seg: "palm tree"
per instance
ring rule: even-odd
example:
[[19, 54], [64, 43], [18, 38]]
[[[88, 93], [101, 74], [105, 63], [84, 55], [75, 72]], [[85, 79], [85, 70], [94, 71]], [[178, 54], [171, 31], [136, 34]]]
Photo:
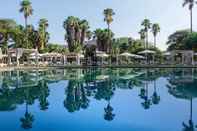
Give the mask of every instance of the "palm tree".
[[190, 14], [190, 23], [191, 21], [190, 25], [191, 27], [190, 26], [191, 30], [191, 34], [193, 30], [193, 8], [194, 6], [197, 2], [197, 1], [193, 0], [184, 0], [183, 7], [187, 5], [189, 6]]
[[49, 38], [47, 31], [46, 32], [48, 25], [49, 27], [48, 20], [46, 19], [40, 19], [39, 24], [39, 33], [40, 41], [39, 39], [40, 45], [39, 46], [42, 51], [46, 45], [46, 44], [48, 40], [48, 36]]
[[159, 24], [156, 23], [152, 25], [152, 31], [154, 38], [154, 46], [156, 49], [156, 38], [159, 32], [160, 32], [160, 28]]
[[145, 41], [146, 37], [146, 33], [144, 29], [141, 29], [139, 33], [140, 35], [140, 39], [143, 40], [144, 43], [144, 48], [147, 48], [145, 46], [146, 46], [145, 42], [146, 43]]
[[79, 18], [72, 16], [70, 16], [64, 21], [63, 26], [66, 31], [65, 40], [67, 40], [68, 45], [70, 53], [71, 52], [73, 52], [79, 49], [84, 43], [85, 38], [87, 38], [86, 35], [87, 31], [88, 33], [89, 26], [88, 21], [84, 20], [80, 20]]
[[25, 23], [26, 28], [28, 24], [27, 21], [28, 17], [32, 15], [33, 14], [33, 10], [31, 4], [32, 3], [28, 0], [23, 0], [20, 5], [21, 5], [21, 7], [19, 11], [22, 13], [24, 13]]
[[84, 43], [85, 38], [90, 37], [88, 36], [87, 35], [88, 30], [87, 32], [88, 28], [89, 30], [89, 25], [87, 20], [83, 20], [80, 22], [81, 34], [81, 38], [80, 42], [81, 40], [80, 44], [83, 45]]
[[[27, 23], [27, 21], [28, 17], [32, 15], [33, 14], [33, 10], [31, 4], [32, 3], [28, 0], [24, 0], [20, 3], [21, 7], [19, 11], [24, 14], [25, 22], [25, 26], [27, 30], [28, 21]], [[25, 42], [28, 43], [28, 33], [26, 32]]]
[[114, 13], [113, 9], [108, 8], [106, 9], [105, 9], [103, 13], [104, 15], [104, 20], [107, 24], [108, 28], [108, 34], [109, 38], [108, 42], [109, 46], [109, 52], [111, 52], [111, 43], [110, 40], [111, 42], [110, 38], [111, 40], [110, 35], [111, 37], [110, 32], [110, 25], [113, 21], [113, 17], [112, 16], [116, 14]]
[[151, 30], [151, 24], [149, 19], [144, 19], [144, 21], [140, 24], [145, 27], [144, 28], [143, 30], [145, 31], [146, 35], [146, 48], [148, 48], [148, 33], [150, 28]]

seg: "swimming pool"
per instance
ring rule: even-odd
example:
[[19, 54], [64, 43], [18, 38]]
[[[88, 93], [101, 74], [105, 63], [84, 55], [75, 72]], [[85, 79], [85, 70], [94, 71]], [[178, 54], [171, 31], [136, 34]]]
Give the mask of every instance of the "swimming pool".
[[131, 69], [127, 68], [107, 69], [74, 69], [38, 70], [21, 70], [0, 72], [0, 131], [21, 131], [25, 130], [38, 131], [42, 131], [46, 130], [51, 131], [121, 131], [179, 131], [185, 129], [195, 130], [197, 123], [197, 70], [192, 68], [182, 69]]

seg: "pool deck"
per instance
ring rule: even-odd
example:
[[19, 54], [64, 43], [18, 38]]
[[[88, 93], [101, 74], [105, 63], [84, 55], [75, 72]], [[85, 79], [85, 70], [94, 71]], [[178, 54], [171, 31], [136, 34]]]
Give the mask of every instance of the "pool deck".
[[79, 68], [80, 70], [80, 68], [84, 69], [89, 68], [197, 68], [197, 65], [193, 66], [195, 65], [177, 65], [179, 66], [175, 65], [113, 65], [109, 66], [111, 65], [103, 66], [86, 66], [70, 65], [71, 66], [65, 65], [67, 66], [44, 66], [46, 67], [42, 66], [14, 66], [0, 67], [0, 71], [4, 71], [21, 70], [31, 70], [42, 69], [40, 70], [49, 69], [64, 69], [77, 68], [75, 69]]

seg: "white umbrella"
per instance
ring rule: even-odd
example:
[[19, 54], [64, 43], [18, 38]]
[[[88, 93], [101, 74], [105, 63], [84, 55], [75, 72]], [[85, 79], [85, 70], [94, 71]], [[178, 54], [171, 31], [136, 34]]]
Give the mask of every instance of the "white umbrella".
[[103, 63], [103, 58], [106, 58], [110, 56], [104, 52], [100, 51], [96, 51], [96, 55], [97, 57], [101, 57], [102, 59], [102, 65]]
[[84, 55], [82, 54], [78, 54], [79, 59], [80, 58], [84, 58]]
[[109, 54], [108, 56], [105, 52], [101, 51], [96, 51], [96, 56], [99, 57], [109, 57]]
[[97, 57], [103, 57], [101, 58], [108, 57], [110, 56], [105, 53], [101, 54], [97, 54]]
[[162, 55], [166, 56], [170, 56], [172, 54], [170, 52], [166, 52]]
[[131, 57], [136, 57], [136, 55], [135, 54], [131, 54], [131, 53], [126, 52], [121, 54], [120, 55], [120, 56]]
[[146, 58], [140, 55], [135, 55], [135, 58], [138, 59], [144, 59]]
[[150, 50], [145, 50], [138, 53], [139, 54], [155, 54], [157, 52]]
[[37, 56], [30, 56], [29, 59], [35, 59], [40, 58], [40, 56], [36, 57]]
[[30, 56], [31, 57], [37, 56], [40, 57], [43, 55], [35, 52], [33, 53], [31, 53]]

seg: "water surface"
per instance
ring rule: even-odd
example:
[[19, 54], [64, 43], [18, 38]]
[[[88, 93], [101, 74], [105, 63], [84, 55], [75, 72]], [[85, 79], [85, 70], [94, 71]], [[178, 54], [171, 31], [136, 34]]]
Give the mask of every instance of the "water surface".
[[183, 131], [192, 131], [196, 130], [197, 120], [197, 69], [83, 69], [74, 69], [62, 70], [59, 69], [55, 70], [42, 70], [22, 71], [0, 72], [0, 131], [21, 131], [25, 130], [36, 131], [42, 131], [46, 130], [51, 131], [119, 131]]

